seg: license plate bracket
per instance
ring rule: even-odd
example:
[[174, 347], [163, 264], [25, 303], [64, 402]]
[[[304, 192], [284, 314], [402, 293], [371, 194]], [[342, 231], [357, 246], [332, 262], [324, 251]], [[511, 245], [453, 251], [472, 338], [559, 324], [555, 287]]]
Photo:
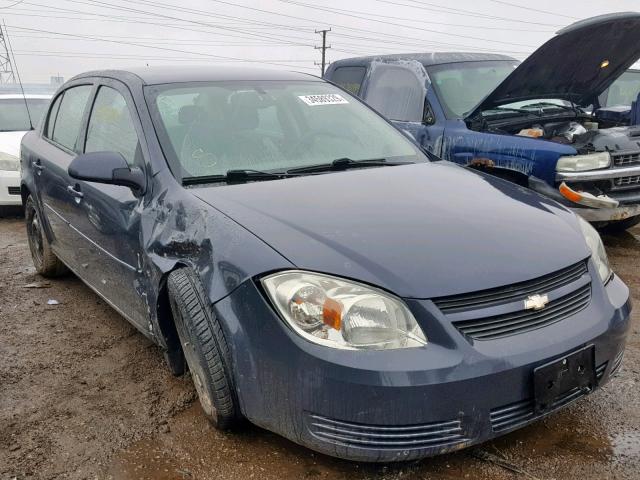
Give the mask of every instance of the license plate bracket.
[[535, 409], [537, 414], [541, 414], [553, 409], [556, 401], [563, 396], [579, 389], [586, 393], [594, 389], [596, 385], [595, 362], [595, 347], [590, 345], [559, 359], [533, 369], [534, 383]]

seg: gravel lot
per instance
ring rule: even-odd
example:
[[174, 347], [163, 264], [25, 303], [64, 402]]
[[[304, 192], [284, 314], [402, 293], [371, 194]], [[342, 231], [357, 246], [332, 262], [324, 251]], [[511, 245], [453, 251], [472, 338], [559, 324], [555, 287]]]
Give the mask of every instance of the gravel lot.
[[[160, 351], [73, 276], [50, 282], [36, 276], [28, 250], [22, 219], [0, 219], [0, 479], [253, 479], [499, 479], [640, 479], [640, 308], [634, 311], [630, 337], [622, 373], [606, 388], [543, 421], [474, 449], [409, 464], [370, 465], [345, 462], [317, 454], [256, 427], [248, 426], [242, 431], [224, 435], [210, 428], [200, 412], [190, 380], [174, 378], [165, 367]], [[630, 285], [636, 304], [640, 304], [640, 227], [629, 233], [604, 238], [616, 272]], [[24, 288], [33, 282], [43, 282], [39, 288]], [[496, 457], [506, 460], [502, 467], [495, 462]], [[47, 305], [49, 298], [57, 300], [59, 305]], [[485, 452], [495, 457], [479, 459]]]

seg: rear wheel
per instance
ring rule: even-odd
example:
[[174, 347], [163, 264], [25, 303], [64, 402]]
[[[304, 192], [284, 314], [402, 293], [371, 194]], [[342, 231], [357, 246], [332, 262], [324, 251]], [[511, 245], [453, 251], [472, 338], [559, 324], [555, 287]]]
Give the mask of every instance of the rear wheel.
[[68, 273], [68, 269], [64, 264], [53, 252], [42, 227], [42, 222], [39, 214], [32, 197], [28, 196], [25, 206], [25, 219], [27, 231], [28, 242], [30, 249], [33, 262], [38, 274], [47, 277], [56, 277]]
[[188, 367], [192, 377], [202, 407], [206, 415], [215, 427], [222, 430], [230, 429], [238, 423], [241, 417], [233, 385], [229, 350], [220, 325], [212, 310], [200, 281], [196, 274], [187, 268], [181, 268], [170, 273], [167, 283], [171, 309], [174, 321]]

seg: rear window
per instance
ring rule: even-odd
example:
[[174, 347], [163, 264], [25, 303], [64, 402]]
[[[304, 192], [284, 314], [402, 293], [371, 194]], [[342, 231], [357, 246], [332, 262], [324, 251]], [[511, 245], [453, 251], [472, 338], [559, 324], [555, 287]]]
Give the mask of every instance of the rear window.
[[351, 93], [355, 95], [359, 95], [364, 77], [366, 72], [366, 67], [338, 67], [331, 75], [330, 80]]

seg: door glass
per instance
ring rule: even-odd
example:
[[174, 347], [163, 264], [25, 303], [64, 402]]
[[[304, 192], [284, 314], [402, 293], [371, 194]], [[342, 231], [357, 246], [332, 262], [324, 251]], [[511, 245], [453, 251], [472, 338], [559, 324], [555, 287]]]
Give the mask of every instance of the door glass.
[[60, 105], [53, 132], [52, 139], [59, 144], [71, 150], [75, 150], [76, 144], [80, 131], [84, 112], [92, 87], [91, 85], [82, 85], [84, 86], [73, 87], [65, 91]]
[[115, 89], [103, 86], [99, 90], [90, 117], [84, 153], [109, 151], [120, 153], [130, 166], [135, 166], [139, 143], [134, 124], [124, 97]]
[[[366, 94], [366, 101], [375, 109], [390, 120], [417, 122], [422, 121], [423, 110], [426, 93], [426, 72], [423, 77], [419, 78], [415, 70], [402, 65], [388, 64], [381, 63], [376, 65], [372, 72]], [[424, 73], [424, 68], [420, 66]]]
[[366, 72], [366, 67], [339, 67], [332, 73], [330, 80], [351, 93], [355, 95], [359, 94], [362, 82]]

